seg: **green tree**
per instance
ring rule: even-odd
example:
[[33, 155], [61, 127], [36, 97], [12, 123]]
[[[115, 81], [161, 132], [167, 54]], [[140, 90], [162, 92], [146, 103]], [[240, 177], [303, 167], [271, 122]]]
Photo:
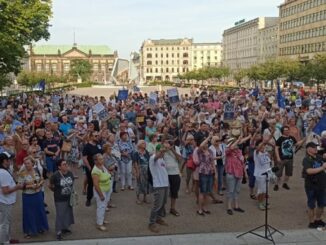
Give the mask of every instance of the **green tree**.
[[316, 80], [317, 86], [318, 91], [320, 83], [324, 82], [325, 84], [326, 80], [326, 54], [317, 54], [314, 58], [314, 59], [310, 61], [311, 63], [311, 74], [313, 79]]
[[251, 66], [248, 70], [247, 68], [247, 76], [249, 79], [250, 80], [255, 82], [255, 87], [258, 81], [263, 80], [264, 74], [263, 69], [261, 65], [255, 65]]
[[9, 76], [8, 74], [0, 74], [0, 88], [1, 94], [2, 96], [2, 92], [5, 87], [10, 85], [12, 81]]
[[49, 20], [51, 16], [51, 0], [14, 0], [10, 1], [6, 0], [0, 0], [0, 74], [2, 77], [11, 72], [16, 74], [20, 71], [22, 59], [26, 56], [26, 52], [23, 46], [30, 45], [32, 42], [41, 40], [43, 38], [48, 39], [50, 35], [48, 31], [49, 24]]
[[90, 78], [92, 74], [92, 66], [88, 60], [76, 59], [74, 60], [72, 60], [71, 65], [70, 71], [70, 75], [77, 80], [79, 76], [83, 81], [89, 81]]
[[238, 86], [240, 86], [242, 81], [247, 75], [247, 70], [243, 69], [239, 69], [239, 70], [233, 72], [233, 77], [235, 81], [236, 81]]

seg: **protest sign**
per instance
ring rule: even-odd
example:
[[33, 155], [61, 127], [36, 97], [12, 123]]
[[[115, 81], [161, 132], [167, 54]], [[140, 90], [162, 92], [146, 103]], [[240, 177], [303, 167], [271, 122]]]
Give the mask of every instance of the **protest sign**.
[[99, 120], [104, 120], [108, 119], [109, 115], [107, 110], [103, 105], [103, 104], [99, 102], [95, 105], [94, 105], [92, 109], [93, 109], [93, 113], [94, 111], [98, 116]]
[[315, 99], [315, 104], [317, 108], [321, 108], [322, 106], [322, 100], [317, 99], [316, 101]]
[[123, 101], [123, 100], [127, 100], [128, 96], [128, 90], [126, 89], [122, 89], [118, 91], [118, 100]]
[[177, 103], [181, 100], [179, 100], [179, 96], [177, 88], [171, 88], [173, 89], [168, 89], [167, 92], [169, 100], [170, 103], [173, 104]]
[[302, 100], [300, 99], [296, 99], [295, 102], [296, 107], [298, 108], [302, 106]]
[[224, 106], [224, 120], [233, 120], [234, 118], [235, 111], [234, 104], [233, 104], [229, 102], [227, 102]]
[[153, 92], [150, 92], [149, 99], [149, 104], [154, 105], [157, 103], [157, 97], [158, 97], [157, 93]]

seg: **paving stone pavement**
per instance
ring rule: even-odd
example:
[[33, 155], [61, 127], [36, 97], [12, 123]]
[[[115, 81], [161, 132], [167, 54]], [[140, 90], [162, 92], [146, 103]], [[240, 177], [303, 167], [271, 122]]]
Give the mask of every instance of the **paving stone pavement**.
[[[57, 244], [78, 245], [103, 245], [107, 244], [114, 245], [153, 245], [151, 244], [160, 245], [195, 245], [199, 244], [210, 245], [216, 245], [220, 244], [227, 245], [245, 245], [272, 244], [272, 242], [263, 239], [249, 234], [236, 239], [236, 237], [239, 233], [209, 233], [205, 234], [195, 234], [154, 236], [119, 238], [84, 240], [79, 240], [56, 242], [28, 243], [28, 245], [53, 245]], [[272, 235], [276, 244], [287, 245], [326, 245], [326, 231], [308, 230], [289, 230], [284, 232], [284, 236], [277, 234]], [[264, 235], [260, 231], [259, 234]]]

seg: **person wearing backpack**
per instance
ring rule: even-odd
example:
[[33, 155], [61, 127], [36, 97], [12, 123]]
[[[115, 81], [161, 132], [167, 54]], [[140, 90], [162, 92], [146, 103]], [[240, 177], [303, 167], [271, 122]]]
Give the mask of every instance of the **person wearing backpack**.
[[155, 233], [157, 233], [160, 231], [156, 225], [156, 223], [160, 225], [167, 226], [167, 223], [162, 219], [165, 215], [165, 205], [167, 201], [168, 193], [169, 182], [168, 175], [166, 168], [166, 164], [163, 158], [166, 151], [167, 151], [163, 145], [160, 144], [156, 146], [156, 152], [151, 157], [149, 161], [149, 182], [152, 178], [153, 188], [153, 196], [154, 198], [153, 207], [151, 211], [149, 222], [149, 230]]

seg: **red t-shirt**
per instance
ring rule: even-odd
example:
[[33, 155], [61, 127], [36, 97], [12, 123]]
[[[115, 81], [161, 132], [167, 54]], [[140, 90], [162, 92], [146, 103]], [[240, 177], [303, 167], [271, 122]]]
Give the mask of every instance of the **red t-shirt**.
[[23, 149], [20, 151], [19, 151], [16, 157], [16, 165], [18, 169], [22, 166], [24, 158], [28, 156], [27, 151]]

